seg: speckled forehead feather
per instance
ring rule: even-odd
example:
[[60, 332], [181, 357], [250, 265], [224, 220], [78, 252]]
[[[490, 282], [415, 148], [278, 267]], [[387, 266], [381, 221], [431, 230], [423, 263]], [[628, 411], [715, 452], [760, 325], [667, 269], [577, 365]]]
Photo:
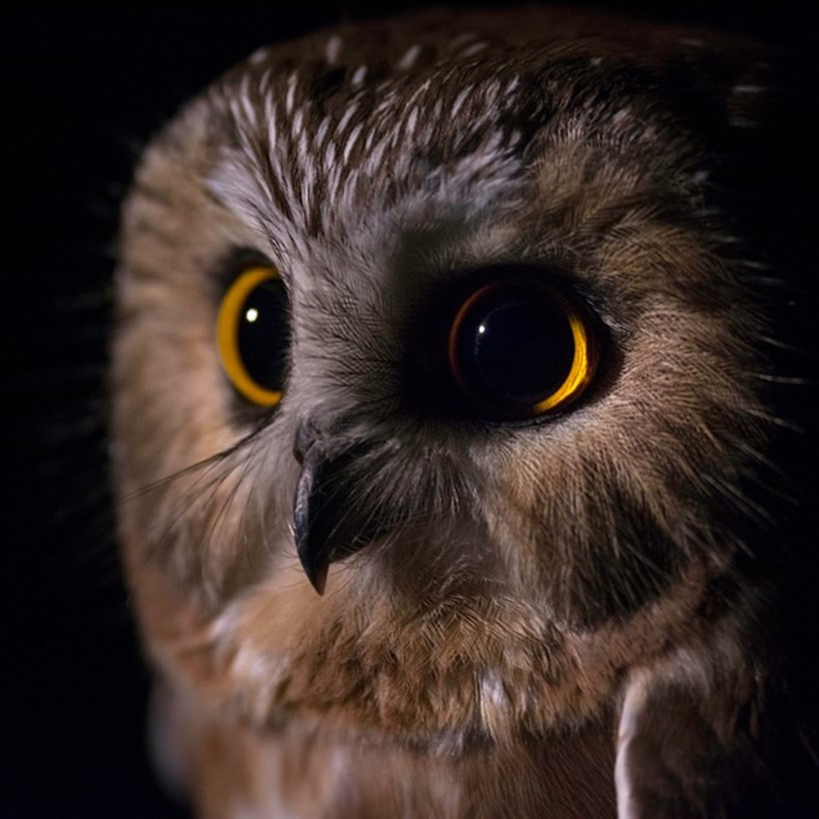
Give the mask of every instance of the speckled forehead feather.
[[[292, 244], [282, 226], [298, 230], [300, 243], [325, 232], [335, 223], [348, 232], [353, 221], [387, 213], [398, 203], [420, 198], [428, 211], [439, 200], [449, 206], [460, 205], [467, 214], [512, 197], [550, 133], [559, 132], [563, 142], [573, 139], [612, 145], [623, 154], [634, 144], [643, 150], [659, 143], [681, 142], [684, 135], [667, 133], [676, 124], [672, 112], [657, 107], [655, 97], [661, 79], [626, 58], [629, 49], [587, 38], [569, 46], [544, 39], [526, 42], [478, 31], [421, 30], [386, 43], [378, 42], [379, 28], [373, 24], [369, 42], [360, 30], [348, 36], [337, 32], [306, 39], [296, 54], [292, 46], [259, 50], [211, 93], [211, 100], [230, 122], [223, 158], [209, 180], [217, 196], [255, 222], [278, 245]], [[668, 156], [652, 159], [666, 173], [697, 172], [683, 163], [692, 153], [677, 145], [674, 168]], [[704, 46], [677, 42], [677, 49], [702, 52]]]
[[236, 147], [227, 150], [224, 162], [212, 180], [215, 191], [229, 201], [244, 193], [256, 215], [287, 223], [310, 235], [320, 234], [334, 220], [348, 221], [350, 214], [363, 208], [386, 210], [399, 199], [416, 193], [432, 199], [445, 189], [447, 200], [464, 199], [479, 181], [483, 203], [490, 199], [496, 186], [511, 182], [522, 168], [521, 155], [538, 124], [548, 117], [548, 99], [536, 100], [522, 119], [515, 91], [520, 87], [520, 78], [498, 79], [498, 64], [465, 64], [432, 67], [420, 75], [400, 76], [392, 80], [349, 82], [330, 88], [323, 80], [331, 74], [328, 67], [279, 73], [275, 64], [260, 71], [251, 65], [240, 81], [239, 93], [228, 97], [227, 106], [235, 126]]

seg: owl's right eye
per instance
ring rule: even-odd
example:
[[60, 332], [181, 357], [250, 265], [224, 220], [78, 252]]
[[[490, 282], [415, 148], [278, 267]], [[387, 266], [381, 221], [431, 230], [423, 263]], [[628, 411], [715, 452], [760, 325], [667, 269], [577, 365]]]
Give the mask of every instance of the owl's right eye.
[[523, 278], [495, 281], [477, 288], [459, 307], [449, 329], [447, 351], [450, 370], [462, 393], [487, 416], [500, 419], [525, 419], [545, 415], [563, 408], [582, 394], [594, 376], [597, 359], [597, 341], [593, 324], [579, 305], [554, 289], [534, 281]]
[[242, 396], [259, 406], [273, 407], [281, 401], [286, 377], [290, 339], [287, 292], [275, 268], [266, 266], [247, 269], [236, 278], [225, 295], [219, 309], [217, 321], [217, 338], [222, 367], [233, 385]]

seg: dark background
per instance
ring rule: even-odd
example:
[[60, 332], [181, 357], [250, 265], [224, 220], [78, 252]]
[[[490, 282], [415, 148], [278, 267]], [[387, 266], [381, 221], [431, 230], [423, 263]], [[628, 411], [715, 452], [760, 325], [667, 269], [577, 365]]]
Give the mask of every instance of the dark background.
[[[0, 36], [5, 64], [0, 88], [5, 170], [0, 196], [6, 211], [3, 245], [10, 250], [4, 270], [4, 364], [9, 374], [1, 397], [10, 410], [4, 454], [8, 525], [0, 546], [0, 599], [3, 635], [0, 666], [0, 817], [173, 817], [186, 815], [154, 785], [144, 748], [144, 712], [150, 678], [143, 666], [119, 573], [106, 480], [104, 383], [106, 362], [107, 308], [119, 203], [142, 145], [183, 101], [259, 45], [304, 33], [321, 25], [387, 11], [376, 3], [348, 3], [323, 8], [313, 3], [212, 5], [202, 2], [165, 9], [150, 7], [28, 7], [6, 15]], [[813, 53], [819, 44], [808, 3], [772, 2], [753, 12], [742, 2], [719, 4], [676, 0], [651, 13], [654, 3], [616, 2], [597, 6], [647, 17], [736, 29]], [[388, 11], [419, 4], [401, 3]]]

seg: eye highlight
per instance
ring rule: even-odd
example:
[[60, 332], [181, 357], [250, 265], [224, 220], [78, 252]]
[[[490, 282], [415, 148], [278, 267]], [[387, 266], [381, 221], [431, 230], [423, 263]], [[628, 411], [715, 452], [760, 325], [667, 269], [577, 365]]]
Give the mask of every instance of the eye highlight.
[[474, 291], [458, 308], [450, 326], [447, 344], [448, 363], [453, 377], [463, 393], [484, 412], [493, 417], [509, 419], [536, 417], [563, 407], [580, 396], [592, 379], [596, 367], [597, 345], [589, 320], [571, 301], [555, 290], [537, 282], [522, 280], [508, 280], [486, 284]]
[[227, 291], [220, 305], [217, 321], [217, 340], [222, 366], [232, 384], [243, 397], [260, 406], [273, 407], [281, 401], [286, 375], [290, 337], [287, 293], [276, 269], [272, 267], [253, 267], [240, 274]]

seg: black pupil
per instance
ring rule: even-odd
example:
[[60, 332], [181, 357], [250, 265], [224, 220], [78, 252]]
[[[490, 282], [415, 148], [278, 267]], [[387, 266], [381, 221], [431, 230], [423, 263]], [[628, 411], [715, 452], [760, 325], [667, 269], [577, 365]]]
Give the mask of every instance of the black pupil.
[[563, 304], [551, 294], [541, 289], [502, 286], [490, 291], [471, 307], [462, 322], [457, 339], [459, 364], [467, 386], [484, 399], [509, 410], [528, 409], [552, 395], [565, 381], [571, 370], [575, 351], [572, 331]]
[[238, 322], [238, 348], [241, 359], [250, 377], [260, 386], [269, 390], [283, 390], [286, 373], [290, 337], [289, 331], [287, 293], [280, 279], [271, 279], [261, 283], [250, 292], [241, 309]]

